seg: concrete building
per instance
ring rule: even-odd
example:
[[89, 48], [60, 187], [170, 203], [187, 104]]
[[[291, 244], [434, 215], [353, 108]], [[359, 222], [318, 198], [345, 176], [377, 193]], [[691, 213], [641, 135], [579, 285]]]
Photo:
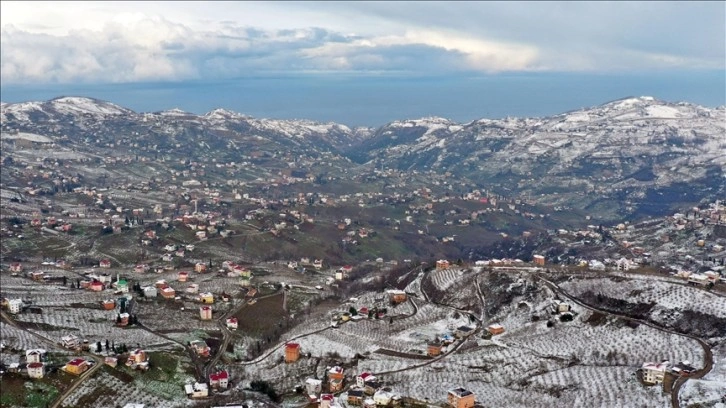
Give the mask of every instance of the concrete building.
[[470, 408], [474, 407], [475, 403], [475, 396], [472, 392], [461, 387], [459, 387], [448, 391], [447, 400], [450, 407], [455, 408]]

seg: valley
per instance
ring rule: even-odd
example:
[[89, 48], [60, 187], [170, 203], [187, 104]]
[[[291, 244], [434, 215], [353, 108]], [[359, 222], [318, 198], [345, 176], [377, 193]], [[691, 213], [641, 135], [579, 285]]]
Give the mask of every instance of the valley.
[[377, 129], [301, 120], [258, 119], [219, 108], [201, 116], [177, 110], [140, 114], [106, 101], [64, 96], [45, 102], [2, 104], [0, 195], [0, 296], [3, 300], [0, 382], [34, 392], [0, 392], [0, 406], [118, 407], [305, 406], [442, 406], [474, 395], [478, 406], [569, 406], [688, 407], [725, 405], [726, 275], [725, 109], [636, 97], [546, 118], [482, 119], [461, 125], [439, 117], [396, 121]]

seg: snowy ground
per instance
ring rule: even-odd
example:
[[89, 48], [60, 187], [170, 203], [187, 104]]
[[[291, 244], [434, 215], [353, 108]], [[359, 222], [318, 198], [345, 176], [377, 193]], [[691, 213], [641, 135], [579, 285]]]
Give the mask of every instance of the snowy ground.
[[[594, 293], [601, 293], [608, 297], [626, 300], [632, 303], [657, 303], [656, 308], [682, 310], [687, 309], [722, 318], [726, 318], [726, 298], [711, 293], [698, 288], [666, 282], [654, 279], [628, 279], [615, 282], [609, 278], [595, 278], [593, 279], [573, 279], [559, 285], [566, 291], [575, 295], [590, 291]], [[699, 302], [693, 302], [697, 298]]]
[[722, 397], [726, 396], [726, 344], [722, 344], [712, 348], [714, 363], [712, 371], [701, 379], [687, 381], [681, 389], [679, 396], [681, 406], [689, 406], [697, 404], [710, 407], [719, 408], [726, 408], [726, 403], [720, 402]]

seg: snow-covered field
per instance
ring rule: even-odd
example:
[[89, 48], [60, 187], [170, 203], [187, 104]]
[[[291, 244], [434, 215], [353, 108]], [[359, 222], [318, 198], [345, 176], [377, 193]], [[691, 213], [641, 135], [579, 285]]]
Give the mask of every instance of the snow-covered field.
[[726, 408], [726, 403], [721, 402], [721, 398], [726, 396], [726, 344], [721, 344], [712, 348], [714, 364], [711, 371], [701, 379], [695, 380], [688, 380], [681, 389], [679, 396], [681, 406], [689, 406], [697, 404], [715, 408]]
[[29, 330], [60, 342], [61, 337], [68, 335], [75, 335], [90, 342], [103, 341], [107, 339], [118, 344], [141, 344], [143, 348], [153, 349], [158, 347], [164, 348], [170, 345], [168, 340], [140, 328], [130, 326], [126, 328], [116, 327], [115, 322], [116, 312], [98, 309], [74, 308], [69, 308], [41, 314], [22, 314], [18, 316], [18, 321], [29, 323], [39, 323], [52, 326], [56, 329], [49, 331], [43, 328], [36, 328], [30, 325]]
[[[62, 407], [75, 407], [81, 399], [93, 395], [97, 396], [92, 406], [97, 407], [108, 407], [123, 406], [128, 403], [132, 403], [161, 408], [174, 408], [189, 405], [190, 401], [186, 398], [182, 387], [176, 384], [157, 381], [137, 381], [126, 383], [102, 370], [96, 374], [94, 379], [84, 383], [67, 398], [63, 402]], [[166, 393], [175, 397], [169, 399], [161, 398], [158, 393]]]
[[[628, 279], [615, 282], [609, 278], [596, 278], [592, 279], [573, 279], [559, 285], [570, 294], [576, 295], [591, 291], [595, 293], [600, 293], [608, 297], [625, 300], [632, 303], [656, 303], [656, 308], [683, 310], [691, 310], [721, 318], [726, 318], [726, 298], [718, 296], [712, 293], [693, 287], [665, 282], [654, 279]], [[694, 299], [700, 300], [694, 303]]]

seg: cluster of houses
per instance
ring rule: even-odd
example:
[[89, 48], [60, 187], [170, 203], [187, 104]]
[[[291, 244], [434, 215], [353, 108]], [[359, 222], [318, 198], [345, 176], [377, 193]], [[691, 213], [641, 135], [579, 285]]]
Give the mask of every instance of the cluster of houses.
[[222, 370], [211, 374], [210, 374], [208, 383], [199, 382], [189, 383], [184, 385], [185, 392], [188, 397], [193, 399], [200, 398], [205, 398], [209, 396], [209, 390], [226, 390], [229, 386], [229, 380], [230, 376], [227, 370]]
[[51, 231], [64, 232], [70, 232], [72, 229], [72, 224], [61, 219], [56, 219], [56, 217], [48, 217], [44, 220], [38, 217], [38, 214], [34, 214], [34, 218], [30, 221], [30, 225], [35, 228], [44, 228]]
[[[341, 408], [346, 404], [352, 406], [360, 406], [364, 408], [399, 407], [403, 405], [403, 398], [389, 387], [385, 387], [383, 382], [375, 375], [369, 372], [363, 372], [355, 376], [347, 391], [343, 394], [345, 398], [344, 402], [336, 396], [343, 389], [346, 378], [342, 367], [336, 366], [327, 368], [326, 381], [309, 377], [304, 384], [309, 404], [315, 405], [319, 408]], [[465, 388], [460, 387], [447, 391], [447, 402], [451, 408], [473, 408], [476, 401], [475, 394]]]
[[718, 283], [722, 282], [726, 282], [726, 276], [722, 277], [720, 273], [712, 270], [701, 273], [694, 273], [687, 271], [682, 271], [676, 272], [675, 276], [686, 279], [687, 283], [691, 285], [705, 287], [712, 286]]
[[[392, 392], [390, 388], [384, 388], [382, 383], [374, 374], [367, 372], [363, 372], [355, 377], [355, 381], [348, 390], [346, 402], [350, 405], [368, 407], [393, 406], [401, 406], [401, 397]], [[320, 408], [333, 408], [342, 407], [341, 402], [333, 395], [342, 391], [345, 379], [344, 370], [341, 366], [329, 367], [326, 374], [327, 380], [323, 388], [323, 380], [308, 378], [305, 383], [305, 389], [308, 395], [310, 404], [316, 404]]]

